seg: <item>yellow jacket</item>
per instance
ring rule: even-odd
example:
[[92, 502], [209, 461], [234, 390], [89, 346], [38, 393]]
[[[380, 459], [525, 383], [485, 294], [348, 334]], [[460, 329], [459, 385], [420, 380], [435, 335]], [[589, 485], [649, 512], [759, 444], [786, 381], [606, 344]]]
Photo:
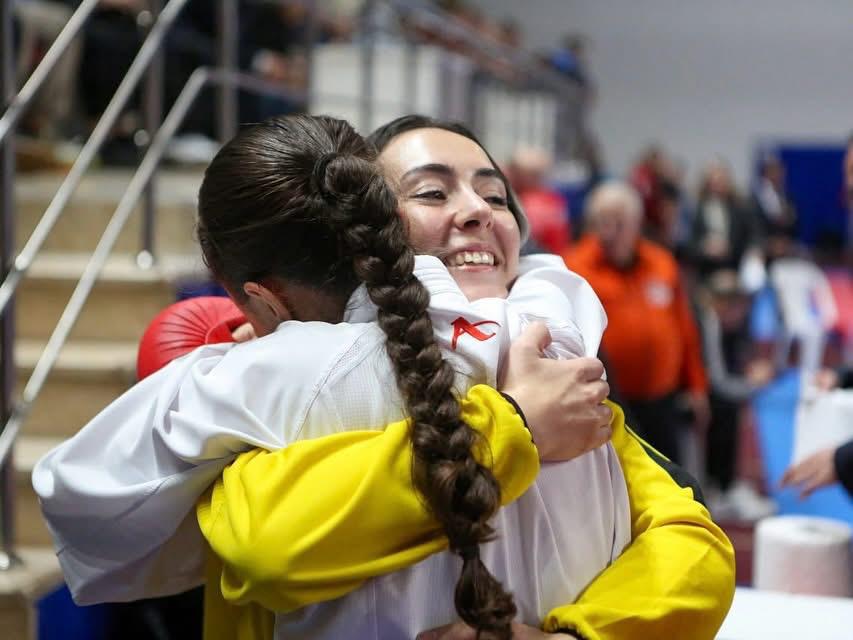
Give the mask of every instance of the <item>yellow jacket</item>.
[[[381, 431], [346, 432], [316, 440], [298, 442], [280, 451], [253, 451], [239, 456], [197, 505], [200, 528], [212, 547], [205, 600], [205, 640], [259, 640], [272, 637], [273, 611], [284, 612], [341, 596], [359, 587], [367, 579], [411, 565], [448, 546], [439, 525], [426, 511], [411, 483], [411, 452], [406, 421], [400, 421]], [[734, 591], [734, 559], [732, 546], [688, 485], [689, 477], [641, 441], [625, 426], [623, 412], [613, 404], [613, 442], [626, 478], [631, 509], [632, 541], [620, 557], [594, 580], [576, 602], [553, 609], [543, 622], [544, 631], [572, 630], [589, 640], [641, 639], [661, 637], [713, 639], [731, 603]], [[485, 437], [480, 459], [489, 456], [506, 504], [518, 498], [534, 480], [539, 470], [538, 455], [522, 419], [497, 391], [482, 385], [473, 387], [462, 402], [463, 418]]]

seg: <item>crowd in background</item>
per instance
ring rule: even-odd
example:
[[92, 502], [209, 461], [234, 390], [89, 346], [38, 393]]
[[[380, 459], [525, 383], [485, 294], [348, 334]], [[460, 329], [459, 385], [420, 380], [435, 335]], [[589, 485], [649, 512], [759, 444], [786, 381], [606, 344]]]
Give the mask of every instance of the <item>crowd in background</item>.
[[[624, 180], [614, 176], [589, 183], [574, 215], [558, 184], [549, 181], [549, 161], [544, 151], [520, 150], [506, 166], [531, 219], [533, 248], [562, 254], [569, 266], [589, 280], [608, 312], [609, 323], [602, 347], [612, 388], [626, 408], [631, 423], [668, 457], [689, 465], [693, 448], [693, 470], [704, 477], [711, 509], [719, 518], [752, 521], [773, 513], [774, 504], [760, 494], [761, 487], [738, 478], [739, 445], [743, 440], [742, 427], [749, 424], [748, 401], [790, 366], [799, 366], [809, 379], [853, 360], [853, 335], [839, 308], [850, 293], [849, 247], [841, 235], [825, 234], [812, 249], [799, 241], [797, 208], [786, 191], [785, 167], [775, 154], [762, 157], [750, 191], [741, 193], [725, 160], [714, 158], [704, 167], [694, 191], [685, 182], [686, 169], [659, 145], [639, 152], [636, 162]], [[846, 151], [844, 199], [853, 207], [853, 136]], [[770, 314], [776, 327], [768, 333], [757, 318]]]
[[[785, 167], [778, 157], [766, 154], [748, 191], [737, 188], [748, 176], [734, 176], [723, 158], [710, 159], [694, 189], [687, 181], [688, 169], [668, 150], [656, 144], [638, 152], [636, 163], [621, 181], [607, 172], [594, 137], [589, 134], [572, 154], [584, 168], [582, 184], [566, 185], [553, 159], [565, 160], [559, 150], [520, 148], [504, 164], [531, 221], [532, 241], [527, 251], [546, 251], [564, 256], [567, 264], [589, 280], [601, 298], [611, 321], [602, 347], [612, 388], [638, 430], [670, 458], [690, 464], [705, 477], [712, 508], [721, 518], [756, 519], [773, 511], [773, 505], [752, 485], [737, 480], [739, 430], [749, 398], [793, 362], [813, 372], [851, 359], [853, 338], [832, 304], [839, 287], [850, 287], [850, 278], [831, 278], [833, 266], [842, 266], [846, 238], [822, 237], [818, 254], [799, 244], [797, 208], [786, 191]], [[39, 141], [62, 141], [86, 136], [103, 111], [139, 49], [149, 27], [140, 19], [147, 0], [101, 0], [96, 12], [49, 81], [22, 125], [22, 133]], [[240, 121], [249, 122], [306, 108], [309, 10], [304, 2], [279, 3], [243, 0], [239, 4], [239, 67], [280, 85], [292, 98], [240, 95]], [[214, 64], [216, 53], [216, 14], [209, 0], [190, 0], [162, 49], [166, 65], [164, 107], [168, 110], [195, 67]], [[80, 0], [16, 0], [19, 78], [25, 78]], [[206, 162], [216, 150], [214, 100], [201, 96], [169, 153], [173, 161]], [[518, 24], [491, 16], [460, 0], [442, 0], [435, 4], [480, 36], [509, 51], [524, 48]], [[490, 73], [514, 83], [512, 65], [503, 66], [471, 41], [404, 21], [396, 26], [411, 38], [467, 56]], [[582, 87], [588, 100], [594, 94], [582, 35], [569, 34], [555, 50], [537, 53], [539, 63]], [[100, 155], [104, 164], [129, 165], [139, 161], [142, 97], [136, 94]], [[319, 3], [311, 37], [320, 43], [358, 39], [359, 2]], [[779, 325], [773, 333], [757, 333], [751, 323], [761, 301], [770, 300]], [[845, 198], [853, 202], [853, 139], [847, 153]]]
[[[333, 0], [314, 3], [313, 12], [305, 1], [238, 0], [238, 67], [279, 86], [288, 96], [264, 96], [241, 91], [239, 102], [240, 122], [257, 122], [273, 115], [304, 111], [307, 107], [309, 47], [315, 44], [357, 41], [361, 29], [369, 24], [384, 37], [400, 38], [439, 47], [470, 58], [482, 72], [516, 84], [526, 80], [494, 51], [488, 53], [476, 43], [381, 6], [368, 21], [364, 18], [360, 0]], [[24, 139], [21, 168], [52, 168], [65, 142], [84, 140], [100, 117], [140, 49], [153, 21], [149, 0], [101, 0], [79, 36], [68, 49], [20, 126]], [[217, 54], [217, 9], [209, 0], [189, 0], [164, 43], [164, 110], [169, 110], [195, 68], [215, 65]], [[82, 0], [14, 0], [18, 80], [22, 84]], [[215, 154], [215, 101], [210, 94], [197, 99], [167, 155], [172, 161], [204, 164]], [[462, 27], [472, 31], [506, 57], [522, 49], [521, 31], [512, 20], [499, 20], [460, 0], [443, 0], [435, 4]], [[138, 162], [145, 140], [142, 90], [137, 90], [100, 155], [103, 164], [131, 166]], [[584, 87], [590, 86], [583, 59], [583, 38], [572, 35], [557, 50], [541, 53], [536, 60]], [[28, 152], [30, 148], [41, 152], [30, 159]]]

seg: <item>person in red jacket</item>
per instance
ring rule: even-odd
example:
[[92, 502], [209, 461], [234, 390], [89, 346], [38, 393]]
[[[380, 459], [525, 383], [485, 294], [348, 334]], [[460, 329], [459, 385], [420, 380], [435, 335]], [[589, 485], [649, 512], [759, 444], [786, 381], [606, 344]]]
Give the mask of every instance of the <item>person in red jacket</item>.
[[514, 153], [509, 168], [509, 176], [520, 203], [525, 210], [530, 226], [531, 235], [534, 241], [548, 252], [559, 254], [568, 249], [571, 242], [571, 230], [568, 201], [556, 190], [548, 186], [546, 178], [551, 169], [553, 159], [544, 150], [532, 148], [521, 148]]
[[635, 190], [624, 182], [610, 181], [597, 188], [589, 197], [586, 212], [587, 232], [564, 257], [569, 268], [586, 278], [600, 298], [608, 317], [608, 326], [603, 338], [602, 348], [607, 358], [611, 387], [617, 389], [638, 430], [662, 453], [675, 461], [680, 460], [678, 440], [682, 394], [691, 410], [695, 427], [704, 430], [709, 420], [708, 385], [702, 361], [699, 333], [684, 290], [676, 261], [667, 250], [641, 237], [642, 219], [642, 201]]

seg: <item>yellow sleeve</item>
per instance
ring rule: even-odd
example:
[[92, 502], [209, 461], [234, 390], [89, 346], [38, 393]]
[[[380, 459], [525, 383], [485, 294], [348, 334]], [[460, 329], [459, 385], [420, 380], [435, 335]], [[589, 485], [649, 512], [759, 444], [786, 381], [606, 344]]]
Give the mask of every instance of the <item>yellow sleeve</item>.
[[613, 442], [626, 479], [631, 511], [632, 541], [619, 557], [593, 581], [574, 603], [559, 607], [550, 612], [544, 622], [544, 631], [573, 630], [587, 640], [623, 640], [629, 638], [689, 638], [693, 640], [713, 640], [731, 604], [735, 586], [734, 553], [730, 541], [714, 522], [694, 491], [692, 478], [639, 439], [625, 424], [623, 411], [616, 404], [608, 403], [614, 411]]
[[[219, 584], [226, 601], [235, 604], [257, 603], [272, 611], [285, 612], [314, 603], [337, 598], [359, 587], [366, 579], [410, 566], [448, 545], [441, 528], [424, 507], [413, 488], [411, 476], [412, 457], [406, 420], [389, 425], [384, 431], [346, 432], [314, 440], [298, 442], [279, 451], [256, 450], [240, 455], [196, 506], [200, 529], [223, 564]], [[493, 389], [481, 385], [473, 387], [461, 402], [463, 419], [484, 437], [478, 459], [491, 466], [501, 486], [503, 505], [517, 499], [532, 483], [539, 471], [538, 453], [516, 409]]]

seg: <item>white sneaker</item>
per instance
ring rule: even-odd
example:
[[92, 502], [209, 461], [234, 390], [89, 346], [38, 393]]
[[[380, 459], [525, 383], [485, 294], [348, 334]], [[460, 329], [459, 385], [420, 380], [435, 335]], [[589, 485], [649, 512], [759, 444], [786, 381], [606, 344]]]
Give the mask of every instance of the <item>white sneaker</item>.
[[168, 159], [179, 164], [192, 165], [206, 165], [213, 159], [220, 147], [219, 143], [200, 134], [183, 134], [175, 138], [170, 142], [164, 155]]
[[725, 494], [726, 500], [734, 509], [736, 519], [745, 522], [755, 522], [761, 519], [775, 514], [779, 506], [771, 499], [760, 494], [749, 484], [743, 481], [737, 481]]
[[712, 488], [705, 491], [706, 500], [708, 508], [713, 518], [717, 522], [730, 521], [740, 519], [737, 510], [728, 492], [722, 492], [718, 489]]

